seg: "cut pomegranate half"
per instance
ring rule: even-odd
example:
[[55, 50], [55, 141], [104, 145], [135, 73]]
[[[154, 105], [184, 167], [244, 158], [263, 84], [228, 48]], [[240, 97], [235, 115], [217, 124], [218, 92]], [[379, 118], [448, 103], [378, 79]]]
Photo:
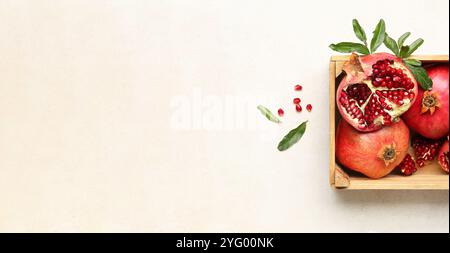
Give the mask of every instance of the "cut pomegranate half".
[[361, 57], [355, 54], [351, 56], [349, 61], [345, 63], [343, 69], [346, 73], [338, 88], [336, 96], [338, 108], [343, 118], [351, 125], [360, 131], [369, 132], [380, 129], [382, 126], [391, 124], [398, 121], [400, 115], [407, 111], [415, 100], [418, 90], [417, 82], [410, 70], [406, 67], [401, 59], [393, 55], [385, 53], [379, 53]]

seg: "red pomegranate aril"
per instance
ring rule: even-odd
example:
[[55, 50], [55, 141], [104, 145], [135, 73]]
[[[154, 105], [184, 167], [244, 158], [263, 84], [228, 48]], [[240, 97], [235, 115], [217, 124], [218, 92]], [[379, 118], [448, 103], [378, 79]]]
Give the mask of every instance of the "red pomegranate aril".
[[279, 110], [278, 108], [278, 114], [280, 117], [284, 116], [284, 110], [280, 108]]
[[352, 84], [354, 85], [350, 85], [347, 89], [347, 92], [348, 96], [352, 97], [361, 105], [364, 103], [371, 94], [371, 90], [369, 88], [366, 84]]
[[300, 104], [301, 100], [300, 98], [294, 98], [293, 101], [294, 104]]
[[295, 85], [294, 89], [297, 91], [301, 91], [302, 90], [302, 86], [300, 85]]
[[438, 162], [442, 169], [447, 173], [449, 173], [449, 162], [450, 158], [449, 147], [449, 140], [445, 141], [440, 150], [438, 156]]
[[425, 166], [427, 162], [431, 161], [436, 157], [438, 150], [440, 142], [439, 140], [435, 140], [429, 139], [422, 137], [416, 137], [412, 142], [412, 147], [413, 147], [417, 165], [419, 168]]
[[414, 160], [413, 159], [410, 154], [407, 154], [403, 160], [398, 167], [399, 168], [401, 173], [406, 176], [409, 176], [413, 174], [417, 171]]
[[307, 111], [309, 111], [309, 113], [312, 109], [312, 105], [310, 104], [309, 103], [306, 107]]
[[297, 104], [296, 103], [295, 108], [297, 112], [301, 112], [302, 110], [302, 109], [301, 105]]

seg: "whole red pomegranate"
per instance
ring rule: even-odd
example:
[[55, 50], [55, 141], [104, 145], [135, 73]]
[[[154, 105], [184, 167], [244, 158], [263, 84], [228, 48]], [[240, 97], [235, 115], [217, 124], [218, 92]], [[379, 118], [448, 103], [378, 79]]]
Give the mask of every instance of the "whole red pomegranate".
[[343, 70], [346, 72], [346, 76], [341, 81], [336, 94], [337, 104], [340, 113], [345, 120], [359, 131], [368, 132], [374, 131], [399, 120], [399, 116], [409, 109], [417, 95], [417, 82], [410, 70], [406, 67], [401, 59], [393, 55], [386, 53], [377, 53], [361, 57], [353, 54], [348, 62], [344, 66]]
[[438, 139], [448, 134], [449, 132], [449, 66], [446, 64], [441, 64], [426, 68], [429, 76], [432, 79], [433, 83], [432, 89], [428, 91], [419, 90], [416, 100], [411, 107], [402, 117], [407, 125], [422, 136], [433, 139]]
[[450, 156], [449, 151], [449, 141], [447, 140], [443, 145], [440, 150], [438, 156], [438, 162], [443, 170], [447, 173], [449, 173], [449, 160]]
[[378, 131], [367, 133], [361, 132], [356, 130], [345, 121], [341, 120], [337, 128], [336, 143], [336, 156], [339, 162], [348, 168], [359, 172], [371, 178], [380, 178], [388, 174], [401, 163], [407, 153], [410, 134], [408, 127], [404, 124], [402, 120], [389, 126], [384, 127]]

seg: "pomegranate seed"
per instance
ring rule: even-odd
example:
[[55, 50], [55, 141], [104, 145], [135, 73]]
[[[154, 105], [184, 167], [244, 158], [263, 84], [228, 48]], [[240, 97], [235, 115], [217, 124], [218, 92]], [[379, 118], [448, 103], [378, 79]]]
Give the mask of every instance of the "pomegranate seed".
[[427, 139], [422, 137], [417, 137], [419, 138], [415, 138], [412, 142], [412, 146], [414, 149], [418, 167], [422, 167], [425, 166], [428, 161], [431, 161], [436, 157], [439, 145], [440, 145], [440, 141], [438, 140]]
[[306, 107], [306, 109], [310, 112], [312, 109], [312, 105], [310, 104], [309, 103]]
[[441, 167], [445, 172], [449, 173], [449, 164], [450, 154], [448, 150], [446, 151], [445, 150], [446, 147], [448, 149], [448, 144], [447, 142], [447, 146], [442, 147], [443, 150], [441, 150], [439, 155], [438, 158], [438, 162], [441, 166]]
[[293, 103], [296, 104], [300, 104], [301, 100], [300, 98], [294, 98]]
[[297, 112], [301, 112], [302, 110], [302, 109], [301, 105], [297, 104], [296, 103], [295, 108]]
[[284, 114], [284, 110], [280, 108], [279, 110], [278, 108], [278, 114], [281, 118]]
[[398, 168], [400, 169], [401, 173], [405, 175], [405, 176], [409, 176], [416, 172], [417, 170], [415, 163], [413, 159], [410, 154], [407, 154], [403, 160], [399, 165]]
[[295, 91], [301, 91], [302, 90], [302, 86], [300, 85], [295, 85], [295, 88], [294, 86]]

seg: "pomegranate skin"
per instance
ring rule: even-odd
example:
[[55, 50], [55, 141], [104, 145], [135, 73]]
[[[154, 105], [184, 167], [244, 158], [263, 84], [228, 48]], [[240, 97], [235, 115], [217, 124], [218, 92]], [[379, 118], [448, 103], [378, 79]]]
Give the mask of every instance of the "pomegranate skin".
[[[357, 59], [351, 59], [344, 65], [343, 69], [346, 73], [346, 77], [341, 80], [336, 93], [336, 99], [337, 107], [342, 117], [357, 130], [363, 132], [371, 132], [379, 130], [383, 127], [396, 122], [404, 112], [408, 110], [415, 101], [417, 97], [418, 87], [417, 81], [412, 73], [404, 64], [403, 60], [391, 54], [385, 53], [376, 53], [359, 57]], [[377, 90], [387, 90], [382, 87], [374, 87], [372, 81], [369, 80], [373, 74], [373, 65], [381, 60], [388, 60], [393, 62], [392, 65], [402, 70], [405, 75], [410, 79], [414, 86], [408, 91], [413, 96], [407, 100], [405, 100], [403, 105], [392, 105], [396, 108], [391, 108], [389, 113], [390, 115], [389, 122], [385, 120], [381, 121], [380, 119], [383, 115], [376, 116], [379, 120], [373, 122], [373, 124], [361, 128], [361, 123], [358, 119], [351, 116], [343, 104], [340, 102], [343, 96], [343, 91], [351, 86], [355, 84], [365, 84], [371, 90], [371, 94], [368, 99], [375, 96], [379, 98], [378, 94], [375, 94]], [[388, 88], [388, 90], [398, 90], [398, 87]], [[360, 112], [366, 113], [363, 108]], [[363, 124], [367, 124], [366, 123], [363, 119]]]
[[406, 113], [402, 115], [402, 117], [407, 125], [416, 132], [425, 137], [432, 139], [438, 139], [449, 134], [449, 64], [441, 64], [427, 68], [427, 73], [433, 81], [433, 85], [431, 93], [436, 95], [438, 100], [439, 100], [440, 106], [436, 108], [433, 114], [428, 111], [422, 114], [422, 106], [424, 94], [425, 92], [421, 89], [419, 89], [417, 99]]
[[[386, 176], [400, 164], [406, 155], [408, 150], [410, 133], [408, 128], [402, 120], [389, 126], [384, 127], [378, 131], [368, 133], [364, 133], [356, 130], [344, 120], [341, 120], [337, 128], [336, 143], [336, 156], [339, 162], [347, 168], [361, 173], [372, 179], [377, 179]], [[395, 155], [388, 151], [395, 150]], [[388, 153], [392, 154], [387, 157]]]

